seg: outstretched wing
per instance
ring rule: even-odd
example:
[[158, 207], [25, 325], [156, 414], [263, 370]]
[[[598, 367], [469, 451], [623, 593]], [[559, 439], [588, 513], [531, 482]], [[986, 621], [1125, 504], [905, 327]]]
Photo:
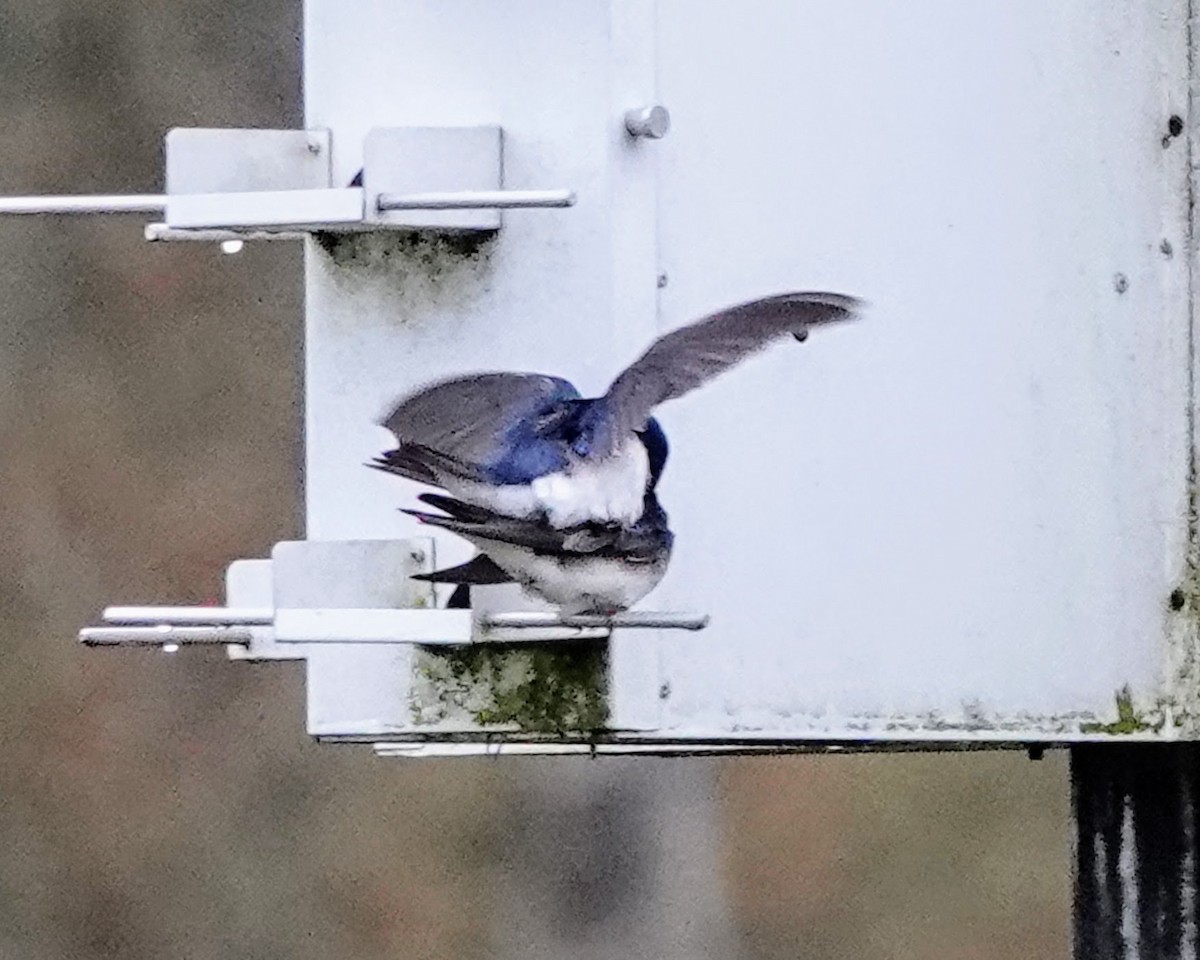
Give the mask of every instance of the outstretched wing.
[[400, 400], [382, 423], [397, 437], [398, 448], [385, 454], [373, 465], [415, 480], [438, 485], [439, 478], [447, 474], [467, 479], [482, 479], [496, 459], [504, 453], [509, 432], [556, 410], [565, 401], [579, 398], [578, 391], [565, 379], [539, 374], [521, 373], [482, 373], [439, 381]]
[[731, 306], [659, 338], [645, 353], [614, 380], [605, 396], [606, 413], [612, 428], [611, 441], [626, 436], [630, 430], [641, 430], [655, 406], [688, 393], [788, 333], [803, 341], [810, 328], [854, 319], [863, 303], [855, 297], [831, 292], [792, 292]]

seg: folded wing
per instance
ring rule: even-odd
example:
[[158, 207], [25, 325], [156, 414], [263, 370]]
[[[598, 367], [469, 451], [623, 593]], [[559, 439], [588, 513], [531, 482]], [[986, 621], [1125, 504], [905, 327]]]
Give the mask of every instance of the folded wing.
[[528, 429], [528, 424], [559, 409], [565, 401], [578, 398], [578, 392], [568, 381], [547, 375], [524, 373], [483, 373], [439, 381], [401, 400], [382, 423], [395, 435], [399, 445], [376, 460], [374, 466], [433, 486], [443, 486], [447, 478], [487, 482], [498, 465], [502, 468], [511, 451], [514, 431]]

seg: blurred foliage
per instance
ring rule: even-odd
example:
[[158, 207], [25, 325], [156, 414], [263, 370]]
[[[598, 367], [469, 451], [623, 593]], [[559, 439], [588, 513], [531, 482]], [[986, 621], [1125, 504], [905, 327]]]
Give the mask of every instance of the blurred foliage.
[[[222, 257], [208, 245], [142, 243], [139, 218], [0, 219], [0, 643], [0, 956], [30, 960], [108, 958], [467, 958], [499, 955], [519, 878], [534, 873], [562, 895], [524, 908], [580, 922], [598, 909], [637, 914], [632, 894], [657, 877], [637, 857], [673, 839], [657, 870], [684, 863], [697, 839], [619, 814], [603, 793], [587, 790], [583, 807], [545, 799], [538, 784], [572, 780], [589, 761], [404, 763], [376, 761], [366, 749], [317, 746], [303, 736], [303, 678], [295, 664], [231, 665], [216, 651], [165, 657], [147, 652], [82, 651], [73, 637], [108, 602], [198, 603], [218, 597], [224, 565], [300, 534], [301, 253], [296, 245], [249, 245], [239, 257]], [[1069, 896], [1065, 765], [1060, 758], [1033, 765], [1016, 755], [626, 763], [646, 800], [684, 770], [683, 794], [716, 814], [716, 850], [744, 955], [765, 958], [1033, 958], [1065, 955]], [[1, 0], [0, 22], [0, 193], [149, 191], [161, 187], [161, 136], [174, 125], [299, 126], [300, 9], [296, 0], [95, 3]], [[584, 864], [579, 831], [599, 837], [607, 857]]]

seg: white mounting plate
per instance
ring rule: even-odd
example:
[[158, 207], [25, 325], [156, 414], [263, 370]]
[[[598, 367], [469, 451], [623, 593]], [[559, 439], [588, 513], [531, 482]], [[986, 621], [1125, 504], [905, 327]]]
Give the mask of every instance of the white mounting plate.
[[166, 222], [147, 224], [144, 237], [151, 241], [231, 241], [301, 239], [307, 233], [338, 234], [389, 229], [426, 234], [493, 233], [500, 228], [502, 209], [561, 209], [575, 204], [575, 191], [562, 187], [503, 190], [502, 132], [498, 126], [473, 126], [447, 128], [430, 126], [372, 130], [364, 147], [366, 168], [359, 175], [374, 187], [370, 192], [359, 186], [332, 186], [330, 179], [331, 138], [327, 130], [303, 131], [177, 128], [167, 135], [167, 194], [0, 196], [0, 216], [138, 213], [164, 214]]
[[174, 128], [165, 139], [167, 190], [165, 224], [167, 231], [216, 230], [292, 231], [298, 229], [362, 228], [365, 196], [360, 188], [331, 189], [331, 139], [329, 130], [271, 130], [204, 128]]
[[331, 187], [331, 139], [329, 130], [287, 130], [178, 127], [169, 131], [165, 138], [165, 183], [168, 194], [198, 194], [320, 189]]
[[[213, 238], [213, 231], [230, 231], [216, 237], [295, 235], [297, 230], [341, 232], [381, 229], [446, 232], [495, 231], [501, 227], [501, 210], [488, 203], [511, 202], [511, 196], [497, 193], [503, 187], [502, 132], [498, 125], [452, 127], [422, 126], [371, 129], [362, 146], [362, 187], [349, 186], [350, 176], [337, 185], [331, 180], [331, 136], [327, 128], [300, 131], [197, 128], [175, 128], [167, 134], [165, 225], [152, 225], [147, 236], [153, 239]], [[379, 210], [377, 201], [381, 194], [397, 197], [460, 197], [475, 192], [482, 206], [476, 208]], [[557, 205], [541, 191], [528, 205]]]
[[[225, 580], [225, 597], [227, 606], [272, 609], [274, 601], [273, 562], [267, 559], [244, 559], [235, 561], [227, 568]], [[230, 644], [225, 648], [229, 659], [254, 661], [303, 659], [304, 652], [296, 647], [275, 642], [273, 627], [251, 626], [249, 630], [251, 640], [248, 645]]]

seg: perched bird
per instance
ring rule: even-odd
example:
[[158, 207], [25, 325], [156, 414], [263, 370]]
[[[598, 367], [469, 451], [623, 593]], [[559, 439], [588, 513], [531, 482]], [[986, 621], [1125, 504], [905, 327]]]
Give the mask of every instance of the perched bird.
[[433, 582], [472, 584], [516, 582], [569, 613], [615, 613], [630, 607], [654, 588], [666, 572], [674, 538], [655, 490], [668, 456], [667, 438], [651, 411], [661, 403], [682, 396], [781, 337], [805, 338], [811, 328], [855, 318], [861, 305], [855, 297], [827, 292], [796, 292], [734, 305], [661, 337], [615, 379], [602, 397], [584, 399], [566, 379], [534, 373], [482, 373], [442, 380], [400, 400], [384, 422], [399, 444], [372, 463], [377, 468], [441, 489], [450, 495], [423, 494], [418, 499], [442, 513], [406, 509], [421, 522], [458, 533], [481, 551], [469, 563], [418, 577]]

